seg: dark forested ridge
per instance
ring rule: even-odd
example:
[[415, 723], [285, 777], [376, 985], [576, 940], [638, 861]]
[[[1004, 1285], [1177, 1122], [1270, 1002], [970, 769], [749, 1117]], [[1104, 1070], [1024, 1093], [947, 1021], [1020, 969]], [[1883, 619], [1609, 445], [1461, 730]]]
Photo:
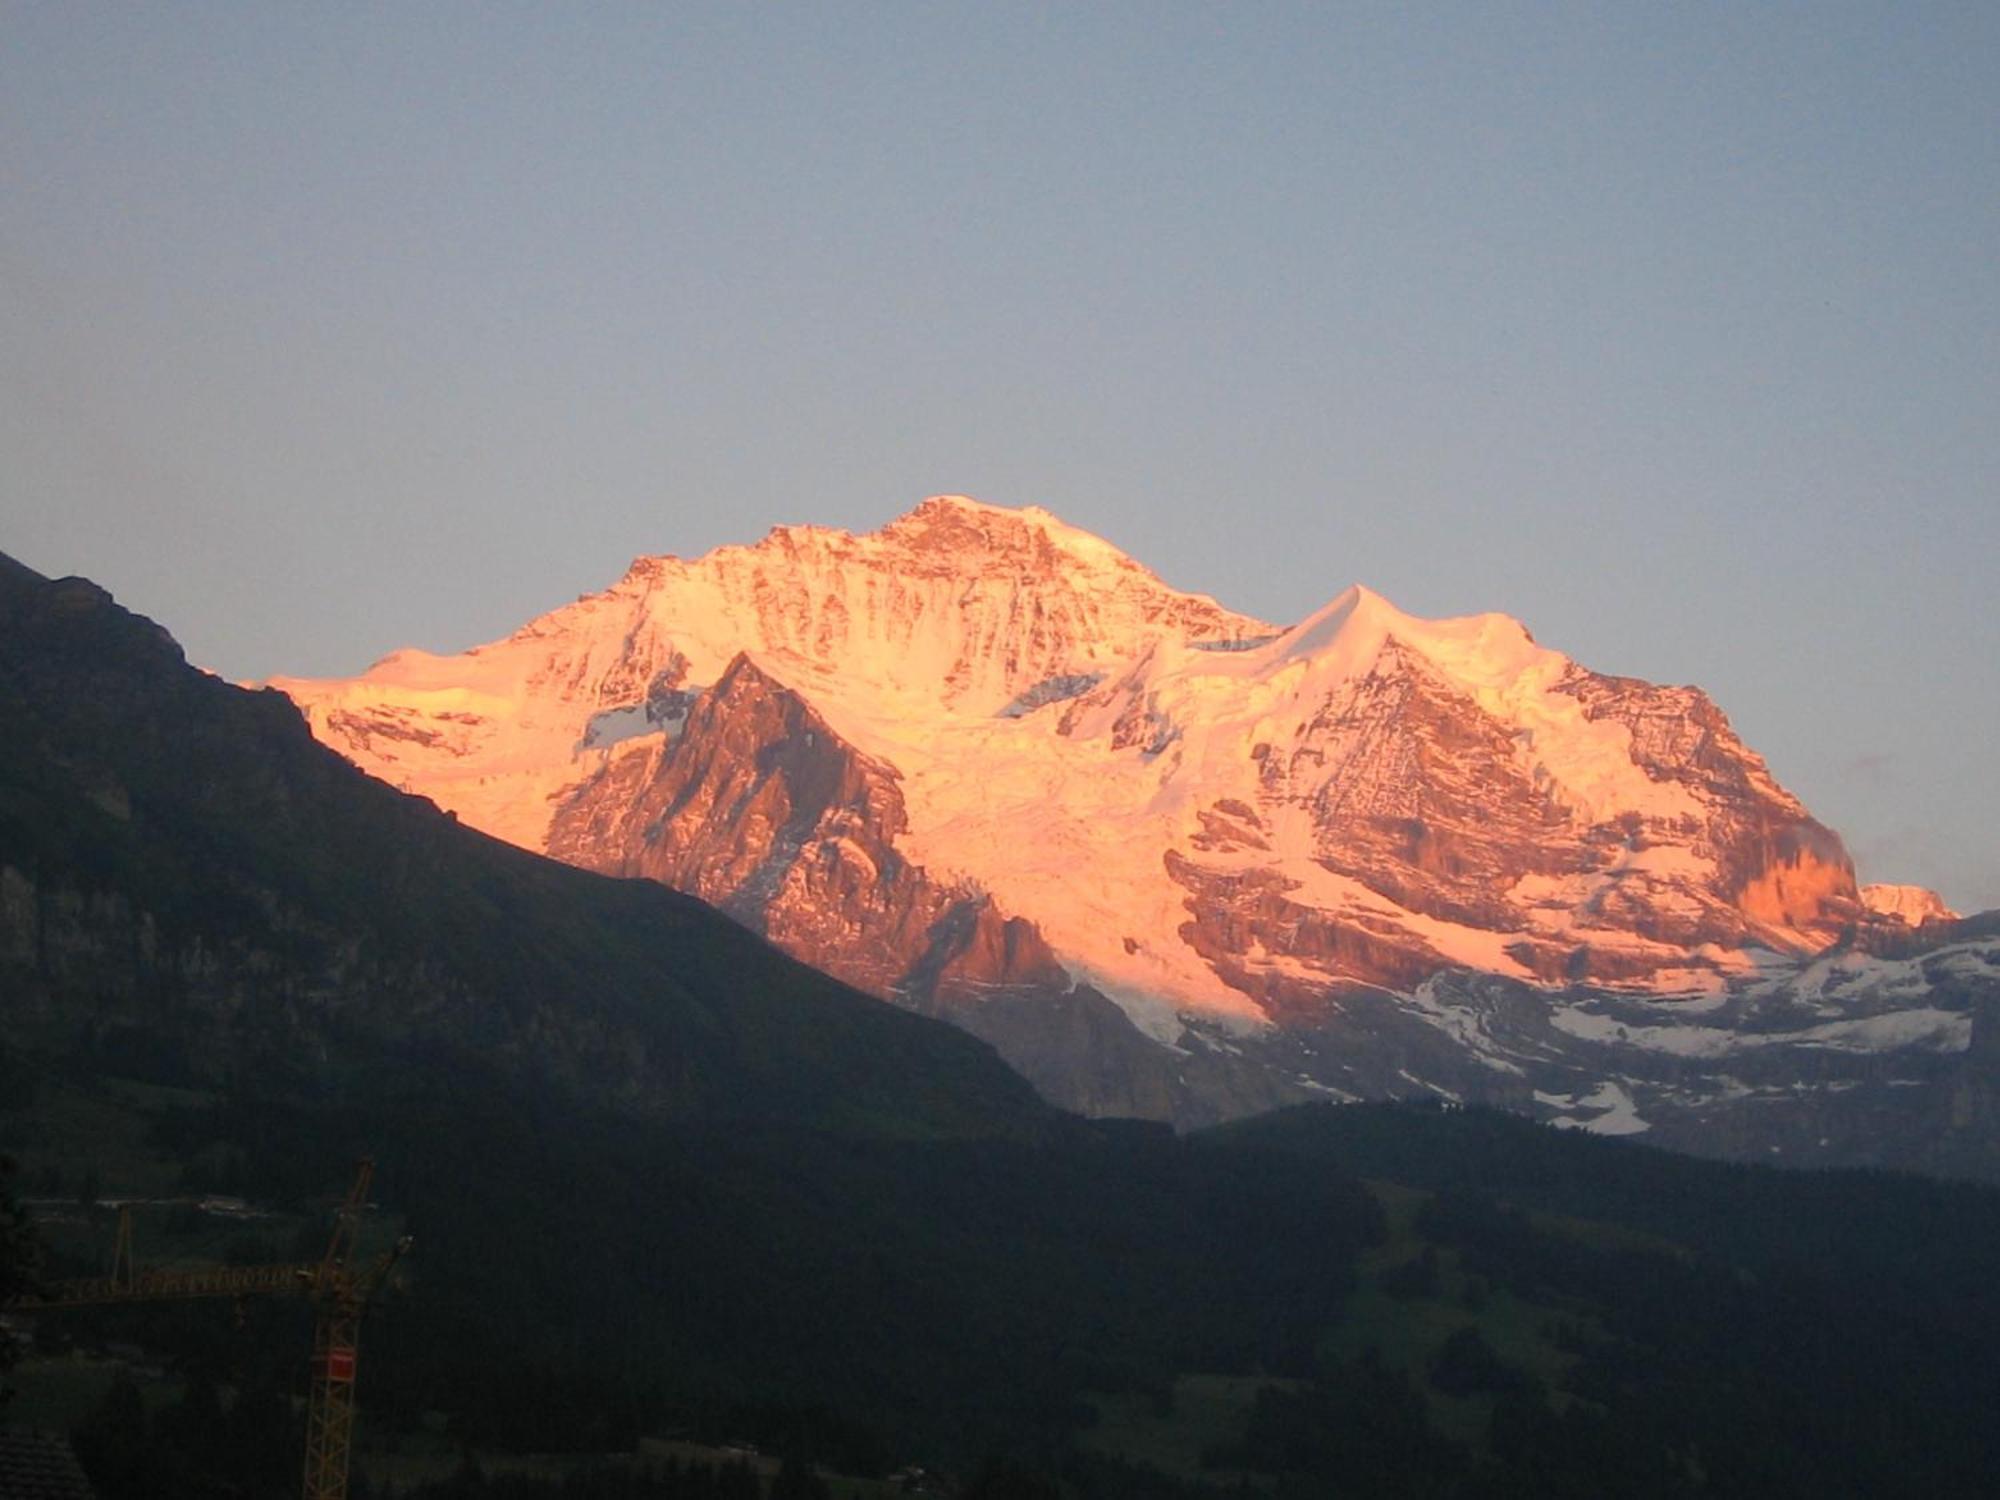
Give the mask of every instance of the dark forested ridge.
[[[374, 1152], [380, 1229], [417, 1237], [405, 1278], [367, 1326], [362, 1390], [371, 1494], [816, 1494], [814, 1468], [877, 1477], [914, 1458], [958, 1473], [942, 1490], [970, 1495], [1590, 1495], [1984, 1494], [2000, 1445], [1984, 1410], [2000, 1383], [2000, 1193], [1877, 1173], [1784, 1173], [1695, 1161], [1474, 1112], [1396, 1107], [1297, 1110], [1196, 1136], [1056, 1115], [966, 1035], [861, 998], [779, 956], [723, 918], [653, 886], [596, 879], [502, 846], [359, 774], [313, 743], [284, 699], [237, 690], [187, 668], [170, 640], [87, 584], [0, 566], [0, 1141], [19, 1161], [58, 1275], [94, 1268], [110, 1223], [98, 1198], [131, 1193], [173, 1201], [142, 1222], [142, 1247], [259, 1260], [310, 1253], [356, 1154]], [[232, 1322], [219, 1308], [124, 1309], [38, 1321], [21, 1397], [105, 1364], [67, 1353], [136, 1342], [152, 1384], [112, 1381], [73, 1416], [106, 1495], [287, 1494], [292, 1483], [303, 1309], [273, 1303]], [[643, 1437], [747, 1441], [790, 1459], [763, 1476], [719, 1459], [632, 1460]], [[468, 1455], [439, 1474], [408, 1467], [425, 1443]], [[214, 1193], [244, 1200], [242, 1217], [217, 1220], [198, 1204]], [[517, 1453], [568, 1454], [556, 1471], [508, 1468]]]
[[[1535, 1387], [1489, 1373], [1496, 1453], [1528, 1454], [1521, 1444], [1577, 1437], [1599, 1408], [1607, 1424], [1585, 1446], [1681, 1454], [1675, 1486], [1744, 1494], [1980, 1494], [2000, 1470], [2000, 1443], [1981, 1428], [2000, 1367], [2000, 1189], [1885, 1172], [1803, 1171], [1721, 1164], [1538, 1125], [1495, 1111], [1400, 1105], [1294, 1109], [1210, 1133], [1207, 1144], [1290, 1152], [1299, 1164], [1393, 1179], [1423, 1195], [1416, 1228], [1473, 1281], [1575, 1311], [1556, 1331], [1575, 1357], [1560, 1389], [1583, 1399], [1566, 1410], [1567, 1428], [1530, 1409]], [[1634, 1475], [1606, 1492], [1647, 1493]]]
[[14, 563], [0, 572], [0, 1013], [14, 1040], [96, 1052], [202, 1079], [243, 1078], [290, 1094], [330, 1087], [359, 1059], [445, 1058], [651, 1116], [712, 1119], [735, 1114], [926, 1134], [1037, 1131], [1051, 1113], [980, 1043], [883, 1007], [784, 957], [702, 904], [648, 883], [597, 879], [501, 844], [363, 774], [315, 742], [281, 693], [243, 691], [188, 667], [170, 637], [83, 579], [44, 581]]

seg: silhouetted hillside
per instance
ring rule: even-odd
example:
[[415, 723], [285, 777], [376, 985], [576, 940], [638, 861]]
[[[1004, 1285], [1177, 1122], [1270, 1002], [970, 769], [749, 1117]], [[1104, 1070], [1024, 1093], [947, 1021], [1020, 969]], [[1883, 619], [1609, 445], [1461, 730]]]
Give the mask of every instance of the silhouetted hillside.
[[[979, 1471], [980, 1494], [1200, 1495], [1250, 1482], [1270, 1495], [1976, 1495], [2000, 1465], [1988, 1394], [2000, 1386], [2000, 1314], [1990, 1272], [2000, 1193], [1885, 1174], [1778, 1172], [1696, 1161], [1470, 1110], [1305, 1107], [1185, 1139], [1137, 1122], [1084, 1122], [1049, 1110], [972, 1038], [843, 990], [689, 899], [560, 867], [481, 837], [314, 746], [284, 698], [238, 690], [188, 668], [170, 639], [90, 585], [0, 565], [0, 1143], [44, 1202], [57, 1275], [99, 1265], [114, 1193], [181, 1197], [141, 1226], [141, 1246], [216, 1253], [198, 1196], [226, 1192], [248, 1204], [221, 1252], [270, 1260], [323, 1237], [323, 1203], [361, 1150], [379, 1156], [377, 1221], [417, 1236], [406, 1285], [374, 1313], [364, 1338], [364, 1430], [383, 1448], [448, 1438], [484, 1449], [623, 1454], [643, 1432], [752, 1439], [870, 1473], [917, 1455]], [[107, 1495], [278, 1494], [304, 1341], [300, 1307], [249, 1308], [240, 1333], [219, 1308], [111, 1309], [40, 1330], [45, 1344], [135, 1339], [167, 1368], [151, 1409], [121, 1383], [81, 1426]], [[558, 1482], [467, 1471], [438, 1494], [555, 1494]]]

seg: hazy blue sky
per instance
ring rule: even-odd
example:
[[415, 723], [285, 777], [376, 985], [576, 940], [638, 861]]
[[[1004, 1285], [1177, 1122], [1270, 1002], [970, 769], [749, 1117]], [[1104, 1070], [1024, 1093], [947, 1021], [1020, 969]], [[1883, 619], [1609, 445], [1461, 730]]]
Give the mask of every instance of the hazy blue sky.
[[2000, 6], [1979, 4], [1465, 5], [8, 6], [0, 16], [0, 547], [45, 571], [91, 574], [225, 675], [348, 674], [398, 644], [459, 649], [616, 577], [634, 553], [699, 551], [791, 521], [871, 528], [938, 490], [1049, 509], [1118, 543], [1174, 583], [1286, 622], [1359, 579], [1424, 615], [1503, 609], [1592, 667], [1707, 687], [1784, 781], [1848, 838], [1866, 878], [1925, 881], [1965, 908], [2000, 906]]

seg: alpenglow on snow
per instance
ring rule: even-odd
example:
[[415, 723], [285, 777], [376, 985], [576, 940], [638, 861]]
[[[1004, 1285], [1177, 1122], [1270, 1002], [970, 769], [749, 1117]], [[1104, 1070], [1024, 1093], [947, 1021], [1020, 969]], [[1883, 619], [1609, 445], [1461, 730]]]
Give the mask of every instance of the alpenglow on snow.
[[1113, 546], [1034, 508], [1016, 510], [939, 496], [868, 536], [802, 525], [695, 559], [640, 557], [617, 583], [459, 656], [398, 651], [353, 680], [278, 679], [326, 744], [499, 837], [605, 873], [655, 878], [710, 900], [797, 955], [888, 1000], [953, 1018], [990, 1040], [1059, 1103], [1197, 1122], [1301, 1098], [1423, 1093], [1490, 1100], [1598, 1130], [1705, 1138], [1802, 1075], [1844, 1085], [1841, 1059], [1905, 1057], [1922, 1082], [1971, 1047], [1971, 998], [2000, 958], [1976, 939], [1920, 956], [1910, 944], [1947, 934], [1952, 916], [1927, 891], [1859, 888], [1842, 842], [1775, 781], [1704, 693], [1591, 673], [1502, 614], [1424, 621], [1359, 585], [1287, 628], [1172, 588]]

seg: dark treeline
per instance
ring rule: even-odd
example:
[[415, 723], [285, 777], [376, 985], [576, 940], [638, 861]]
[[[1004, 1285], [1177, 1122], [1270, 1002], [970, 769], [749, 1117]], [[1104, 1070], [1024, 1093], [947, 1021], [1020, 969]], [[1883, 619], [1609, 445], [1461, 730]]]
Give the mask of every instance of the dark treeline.
[[[1469, 1496], [1979, 1494], [2000, 1466], [2000, 1436], [1983, 1417], [2000, 1375], [1991, 1290], [1970, 1282], [1959, 1242], [1915, 1243], [1926, 1215], [1888, 1225], [1910, 1200], [1953, 1204], [1972, 1233], [1993, 1209], [1990, 1190], [1850, 1174], [1749, 1176], [1788, 1211], [1745, 1211], [1714, 1236], [1704, 1227], [1740, 1201], [1743, 1170], [1624, 1149], [1464, 1111], [1309, 1111], [1199, 1138], [1082, 1126], [1064, 1143], [867, 1141], [791, 1128], [635, 1132], [614, 1118], [563, 1115], [465, 1075], [418, 1098], [381, 1090], [356, 1111], [241, 1098], [160, 1116], [160, 1137], [273, 1200], [323, 1204], [371, 1128], [400, 1143], [381, 1156], [377, 1198], [418, 1237], [406, 1284], [387, 1296], [364, 1332], [363, 1421], [378, 1439], [441, 1421], [452, 1440], [485, 1452], [630, 1453], [642, 1435], [673, 1430], [714, 1445], [744, 1439], [843, 1474], [879, 1475], [915, 1457], [979, 1477], [981, 1454], [1008, 1454], [987, 1491], [1118, 1497], [1227, 1492], [1221, 1473], [1257, 1473], [1266, 1493]], [[107, 1494], [284, 1493], [295, 1466], [305, 1309], [249, 1307], [246, 1327], [199, 1307], [99, 1310], [78, 1327], [168, 1350], [186, 1394], [139, 1425], [103, 1412], [78, 1437]], [[1174, 1377], [1195, 1371], [1267, 1378], [1240, 1434], [1208, 1455], [1216, 1473], [1181, 1482], [1078, 1448], [1105, 1394], [1149, 1392], [1170, 1406]], [[1385, 1242], [1384, 1212], [1353, 1173], [1383, 1166], [1352, 1145], [1378, 1131], [1395, 1143], [1397, 1172], [1435, 1188], [1414, 1217], [1417, 1250], [1376, 1283], [1414, 1317], [1446, 1304], [1471, 1318], [1410, 1369], [1332, 1352], [1367, 1249]], [[589, 1465], [561, 1484], [467, 1468], [437, 1494], [696, 1493], [720, 1476]], [[1475, 1310], [1501, 1297], [1542, 1309], [1546, 1337], [1572, 1355], [1559, 1378], [1534, 1374], [1480, 1330]], [[1613, 1192], [1599, 1215], [1553, 1216], [1590, 1204], [1589, 1180], [1615, 1159], [1671, 1201]], [[1437, 1400], [1475, 1404], [1480, 1430], [1447, 1437]], [[1478, 1186], [1452, 1185], [1498, 1141], [1507, 1147]], [[1819, 1215], [1849, 1222], [1851, 1252]], [[1901, 1235], [1898, 1275], [1880, 1273]]]
[[[377, 1154], [375, 1198], [415, 1236], [415, 1250], [364, 1330], [362, 1393], [371, 1432], [393, 1431], [443, 1413], [453, 1437], [474, 1447], [530, 1452], [618, 1452], [644, 1433], [679, 1429], [716, 1442], [745, 1437], [775, 1451], [802, 1441], [816, 1460], [849, 1473], [877, 1473], [914, 1455], [966, 1466], [988, 1450], [1025, 1454], [1046, 1469], [1087, 1414], [1087, 1393], [1161, 1388], [1183, 1369], [1309, 1374], [1317, 1340], [1353, 1288], [1355, 1255], [1384, 1232], [1380, 1206], [1352, 1177], [1298, 1172], [1273, 1152], [1197, 1150], [1169, 1133], [1076, 1125], [1051, 1141], [867, 1139], [785, 1125], [650, 1128], [515, 1089], [473, 1068], [433, 1057], [356, 1076], [342, 1102], [235, 1095], [157, 1115], [154, 1144], [180, 1160], [225, 1164], [229, 1186], [270, 1204], [323, 1205], [364, 1150]], [[84, 1313], [79, 1329], [159, 1329], [165, 1349], [205, 1310], [129, 1308]], [[303, 1353], [302, 1331], [267, 1341]], [[292, 1249], [317, 1253], [310, 1228]], [[210, 1185], [190, 1167], [190, 1190]]]
[[[1380, 1207], [1353, 1179], [1334, 1172], [1301, 1177], [1269, 1153], [1197, 1151], [1167, 1135], [1079, 1132], [1067, 1143], [867, 1141], [779, 1127], [636, 1134], [614, 1119], [549, 1127], [526, 1106], [480, 1113], [463, 1099], [430, 1101], [397, 1137], [416, 1144], [382, 1158], [377, 1190], [416, 1234], [408, 1297], [370, 1328], [370, 1382], [397, 1408], [457, 1412], [467, 1440], [541, 1450], [615, 1442], [649, 1419], [738, 1421], [770, 1406], [763, 1442], [802, 1411], [827, 1411], [815, 1439], [851, 1467], [864, 1468], [887, 1446], [871, 1432], [965, 1453], [1028, 1436], [1055, 1445], [1075, 1423], [1084, 1392], [1143, 1388], [1178, 1370], [1310, 1372], [1316, 1339], [1350, 1293], [1354, 1255], [1382, 1235]], [[259, 1122], [264, 1139], [299, 1134]]]

